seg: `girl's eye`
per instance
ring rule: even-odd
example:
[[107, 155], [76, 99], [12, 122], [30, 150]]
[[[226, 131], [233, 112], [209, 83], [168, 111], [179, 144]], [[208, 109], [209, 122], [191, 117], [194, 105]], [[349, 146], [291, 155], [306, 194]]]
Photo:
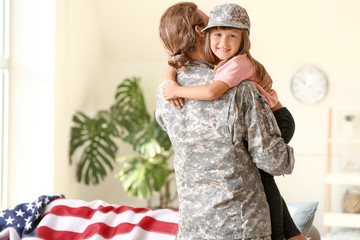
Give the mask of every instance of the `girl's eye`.
[[214, 36], [216, 37], [220, 37], [222, 35], [219, 33], [215, 33]]
[[235, 34], [231, 34], [230, 37], [232, 38], [236, 38], [236, 35]]

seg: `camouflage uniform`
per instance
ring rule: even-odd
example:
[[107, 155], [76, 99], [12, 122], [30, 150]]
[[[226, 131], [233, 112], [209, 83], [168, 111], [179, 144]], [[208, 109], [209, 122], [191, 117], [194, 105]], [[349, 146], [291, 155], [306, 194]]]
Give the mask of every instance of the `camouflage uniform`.
[[[179, 226], [178, 239], [192, 240], [197, 239], [269, 239], [271, 232], [269, 210], [257, 167], [273, 175], [291, 173], [294, 161], [292, 148], [284, 143], [273, 115], [266, 102], [253, 83], [249, 81], [244, 81], [236, 87], [230, 89], [218, 99], [211, 101], [202, 101], [189, 99], [185, 99], [185, 106], [181, 109], [175, 108], [163, 98], [161, 85], [157, 94], [157, 101], [156, 118], [159, 123], [167, 132], [171, 140], [175, 155], [174, 162], [179, 200]], [[203, 61], [195, 60], [191, 62], [178, 73], [177, 80], [180, 85], [190, 86], [210, 84], [214, 76], [211, 65]]]

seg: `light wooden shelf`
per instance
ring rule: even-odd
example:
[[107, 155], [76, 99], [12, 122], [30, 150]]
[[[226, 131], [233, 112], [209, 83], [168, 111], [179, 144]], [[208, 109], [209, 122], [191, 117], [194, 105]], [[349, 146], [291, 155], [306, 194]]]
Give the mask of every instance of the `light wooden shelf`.
[[329, 212], [324, 214], [324, 223], [323, 221], [324, 226], [333, 227], [337, 227], [356, 228], [360, 228], [360, 214], [344, 213], [339, 213]]
[[325, 183], [329, 184], [346, 185], [351, 185], [360, 186], [360, 173], [327, 173], [325, 176]]
[[332, 139], [328, 139], [328, 142], [332, 144], [359, 144], [360, 146], [360, 139], [356, 138], [358, 139], [354, 139], [338, 138], [330, 138]]
[[[332, 185], [355, 186], [360, 186], [360, 172], [332, 172], [332, 162], [334, 157], [340, 157], [337, 155], [346, 153], [357, 156], [355, 155], [357, 154], [350, 151], [360, 149], [360, 138], [357, 136], [347, 138], [339, 135], [346, 135], [346, 133], [342, 133], [338, 131], [334, 131], [334, 127], [338, 127], [339, 113], [337, 110], [329, 109], [329, 119], [327, 143], [327, 152], [326, 163], [324, 204], [323, 229], [323, 235], [329, 234], [333, 227], [339, 228], [360, 229], [360, 214], [331, 212], [332, 190]], [[355, 111], [350, 111], [358, 116], [360, 112], [359, 109]], [[340, 116], [346, 111], [341, 109]], [[346, 145], [346, 148], [342, 147]]]

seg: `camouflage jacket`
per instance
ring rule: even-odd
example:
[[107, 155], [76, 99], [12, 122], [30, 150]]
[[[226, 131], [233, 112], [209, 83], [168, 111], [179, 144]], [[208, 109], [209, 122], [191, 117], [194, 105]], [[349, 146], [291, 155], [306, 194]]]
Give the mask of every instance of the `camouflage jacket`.
[[[204, 101], [185, 99], [185, 106], [180, 109], [175, 108], [162, 97], [162, 86], [158, 88], [157, 99], [156, 120], [169, 135], [175, 153], [174, 164], [179, 200], [179, 226], [178, 239], [253, 239], [270, 235], [271, 233], [269, 210], [258, 170], [259, 168], [273, 175], [287, 174], [292, 172], [294, 161], [292, 148], [284, 143], [274, 117], [265, 100], [251, 81], [244, 81], [237, 86], [230, 89], [218, 99], [211, 101]], [[214, 76], [211, 65], [203, 61], [193, 60], [178, 73], [177, 80], [180, 85], [190, 86], [210, 84]]]

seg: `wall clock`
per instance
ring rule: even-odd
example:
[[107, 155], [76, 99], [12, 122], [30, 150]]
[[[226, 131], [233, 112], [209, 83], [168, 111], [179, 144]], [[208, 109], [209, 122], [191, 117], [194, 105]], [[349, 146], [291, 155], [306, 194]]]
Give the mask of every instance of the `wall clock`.
[[300, 69], [293, 74], [291, 81], [291, 89], [292, 93], [297, 100], [304, 104], [308, 105], [312, 105], [317, 103], [324, 99], [327, 93], [328, 87], [328, 81], [326, 76], [321, 70], [314, 66], [308, 65], [310, 66], [305, 66]]

